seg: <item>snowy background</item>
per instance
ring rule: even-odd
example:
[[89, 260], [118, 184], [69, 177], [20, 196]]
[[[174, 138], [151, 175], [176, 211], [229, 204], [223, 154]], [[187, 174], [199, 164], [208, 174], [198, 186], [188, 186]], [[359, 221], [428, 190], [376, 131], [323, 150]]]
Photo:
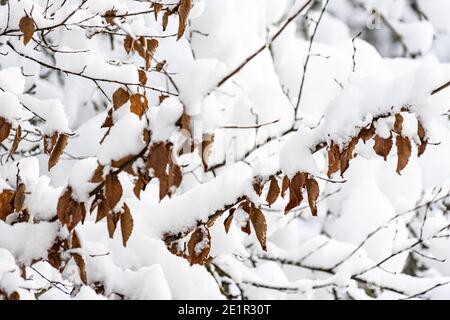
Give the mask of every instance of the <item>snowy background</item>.
[[450, 79], [450, 0], [215, 0], [0, 0], [0, 299], [450, 299], [450, 89], [446, 88]]

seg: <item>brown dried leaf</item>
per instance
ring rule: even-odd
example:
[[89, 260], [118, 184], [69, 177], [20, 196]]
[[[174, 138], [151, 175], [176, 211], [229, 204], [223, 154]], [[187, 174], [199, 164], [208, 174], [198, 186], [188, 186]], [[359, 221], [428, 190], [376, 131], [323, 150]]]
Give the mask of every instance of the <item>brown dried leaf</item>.
[[127, 205], [125, 203], [124, 205], [123, 212], [121, 213], [120, 218], [122, 235], [123, 245], [125, 248], [129, 238], [131, 235], [133, 228], [133, 219], [129, 209]]
[[16, 152], [20, 142], [21, 138], [22, 130], [20, 125], [17, 126], [16, 131], [13, 143], [12, 144], [9, 154], [9, 156], [11, 156]]
[[262, 184], [261, 179], [262, 178], [256, 177], [253, 179], [253, 183], [252, 185], [255, 192], [258, 196], [260, 196], [263, 190], [264, 185]]
[[99, 164], [95, 170], [92, 176], [92, 177], [89, 182], [94, 183], [100, 183], [104, 181], [103, 174], [104, 166]]
[[231, 208], [233, 209], [230, 209], [228, 217], [224, 220], [224, 225], [226, 233], [228, 234], [234, 216], [235, 208]]
[[87, 278], [86, 267], [85, 262], [83, 258], [80, 254], [76, 253], [72, 253], [72, 255], [77, 266], [78, 266], [80, 273], [80, 277], [81, 281], [85, 284], [87, 284]]
[[66, 223], [67, 218], [66, 218], [70, 212], [70, 211], [73, 206], [74, 201], [71, 197], [72, 191], [70, 187], [68, 187], [60, 197], [58, 200], [57, 207], [57, 215], [59, 220], [62, 225], [65, 225]]
[[347, 147], [343, 150], [340, 156], [340, 173], [342, 178], [344, 174], [345, 173], [349, 166], [349, 162], [352, 158], [353, 160], [353, 155], [354, 151], [359, 139], [358, 137], [354, 137], [350, 142]]
[[123, 89], [124, 88], [120, 88], [116, 90], [113, 95], [113, 105], [115, 110], [119, 109], [122, 106], [130, 99], [130, 95], [127, 90]]
[[169, 166], [169, 175], [168, 179], [169, 188], [176, 187], [174, 188], [178, 188], [181, 184], [182, 180], [182, 175], [181, 168], [177, 165], [173, 163]]
[[208, 227], [200, 226], [193, 232], [187, 246], [189, 255], [189, 261], [191, 265], [196, 264], [203, 264], [207, 259], [209, 255], [210, 249], [210, 243], [211, 239]]
[[50, 171], [52, 167], [54, 167], [58, 162], [66, 147], [68, 143], [68, 136], [65, 134], [60, 134], [55, 146], [52, 151], [49, 158], [48, 163], [48, 170]]
[[8, 138], [10, 131], [12, 127], [10, 123], [5, 120], [4, 118], [0, 117], [0, 143], [4, 141], [4, 140]]
[[306, 179], [306, 174], [304, 173], [298, 173], [291, 179], [289, 188], [290, 190], [290, 198], [288, 203], [285, 209], [285, 214], [286, 214], [291, 210], [296, 207], [300, 205], [300, 204], [303, 199], [302, 192], [302, 188], [304, 187]]
[[388, 156], [392, 148], [393, 143], [393, 139], [392, 136], [386, 139], [379, 137], [381, 136], [376, 135], [374, 139], [375, 143], [373, 148], [376, 153], [378, 155], [383, 157], [385, 161], [387, 160], [387, 156]]
[[332, 143], [329, 149], [328, 150], [328, 171], [327, 173], [328, 177], [329, 177], [340, 169], [340, 151], [338, 145]]
[[132, 37], [128, 35], [125, 38], [124, 43], [124, 47], [128, 55], [131, 51], [135, 50], [134, 49], [134, 41]]
[[81, 248], [81, 242], [78, 236], [78, 234], [75, 230], [75, 232], [73, 232], [71, 239], [71, 248], [73, 249], [77, 248]]
[[418, 145], [418, 157], [422, 156], [426, 150], [428, 144], [428, 140], [426, 137], [426, 132], [421, 122], [418, 119], [418, 126], [417, 133], [421, 143], [422, 144]]
[[107, 218], [107, 225], [109, 236], [112, 239], [117, 226], [118, 218], [119, 220], [119, 215], [112, 212], [108, 212], [106, 216]]
[[147, 161], [147, 167], [154, 169], [154, 176], [159, 177], [166, 175], [166, 168], [170, 160], [170, 149], [169, 145], [163, 142], [159, 142], [151, 146]]
[[108, 111], [107, 118], [106, 116], [105, 120], [101, 126], [101, 128], [109, 128], [113, 126], [113, 114], [112, 116], [113, 109], [111, 109]]
[[268, 193], [266, 199], [266, 200], [268, 203], [269, 207], [276, 201], [280, 194], [280, 190], [276, 177], [272, 177], [270, 184]]
[[117, 10], [109, 10], [105, 12], [104, 16], [107, 23], [111, 25], [114, 25], [114, 19], [116, 16]]
[[401, 114], [397, 114], [395, 115], [394, 132], [398, 133], [396, 134], [401, 134], [403, 129], [403, 124], [404, 120], [402, 115]]
[[319, 186], [316, 180], [314, 179], [307, 179], [306, 182], [306, 188], [308, 196], [308, 202], [313, 216], [317, 216], [317, 208], [316, 204], [319, 194]]
[[143, 95], [139, 94], [133, 94], [130, 98], [130, 111], [135, 114], [140, 118], [142, 117], [148, 108], [148, 102], [147, 98]]
[[22, 211], [25, 199], [26, 186], [22, 183], [20, 183], [17, 188], [14, 198], [14, 209], [17, 213], [18, 212]]
[[159, 182], [159, 197], [160, 201], [166, 197], [169, 193], [169, 180], [168, 175], [163, 175], [159, 177], [158, 176]]
[[400, 176], [402, 170], [405, 168], [409, 161], [409, 159], [411, 155], [411, 143], [408, 137], [404, 137], [400, 135], [399, 134], [396, 138], [397, 153], [398, 155], [397, 172]]
[[96, 223], [100, 221], [107, 216], [107, 215], [110, 210], [110, 208], [108, 207], [106, 202], [104, 198], [100, 201], [98, 206], [97, 209]]
[[372, 138], [375, 134], [376, 133], [376, 129], [373, 123], [371, 123], [370, 127], [361, 129], [361, 130], [359, 134], [359, 138], [365, 143]]
[[162, 4], [158, 3], [152, 3], [152, 7], [154, 12], [154, 16], [156, 21], [158, 20], [158, 15], [161, 10], [162, 10], [163, 6]]
[[282, 183], [281, 193], [281, 197], [284, 198], [285, 194], [285, 193], [289, 187], [290, 185], [290, 181], [287, 175], [286, 174], [283, 178]]
[[112, 160], [111, 162], [111, 166], [115, 168], [120, 168], [123, 170], [127, 167], [132, 165], [133, 160], [135, 159], [135, 155], [128, 155], [118, 160]]
[[1, 220], [5, 221], [8, 216], [14, 211], [13, 200], [14, 196], [14, 192], [10, 190], [3, 190], [3, 191], [0, 195], [0, 220]]
[[418, 137], [419, 137], [421, 141], [425, 140], [426, 136], [426, 132], [421, 122], [418, 119], [418, 126], [417, 131]]
[[157, 72], [161, 72], [164, 67], [165, 63], [166, 65], [166, 60], [165, 60], [158, 62], [155, 68], [155, 69]]
[[145, 71], [143, 70], [138, 70], [139, 82], [142, 86], [145, 86], [147, 82], [147, 76]]
[[202, 147], [200, 151], [201, 153], [201, 157], [203, 166], [206, 170], [208, 167], [208, 159], [210, 154], [211, 154], [214, 141], [214, 134], [204, 134], [201, 148]]
[[167, 25], [168, 25], [169, 17], [171, 14], [171, 12], [170, 11], [166, 11], [163, 16], [163, 20], [162, 24], [163, 28], [163, 31], [166, 31]]
[[179, 25], [178, 29], [177, 40], [179, 40], [183, 35], [185, 31], [188, 18], [190, 11], [192, 7], [192, 0], [180, 0], [179, 7], [178, 6]]
[[31, 39], [35, 31], [35, 25], [33, 19], [27, 15], [23, 17], [22, 17], [19, 22], [19, 27], [20, 31], [24, 34], [23, 41], [24, 45], [28, 45], [27, 44]]
[[253, 207], [250, 215], [250, 219], [253, 226], [255, 230], [257, 238], [261, 246], [264, 251], [267, 251], [266, 241], [266, 237], [267, 227], [266, 220], [264, 215], [259, 208], [256, 207], [252, 204]]
[[111, 173], [106, 176], [105, 183], [105, 198], [109, 207], [109, 208], [114, 209], [114, 208], [120, 200], [122, 196], [123, 192], [121, 184], [116, 173]]

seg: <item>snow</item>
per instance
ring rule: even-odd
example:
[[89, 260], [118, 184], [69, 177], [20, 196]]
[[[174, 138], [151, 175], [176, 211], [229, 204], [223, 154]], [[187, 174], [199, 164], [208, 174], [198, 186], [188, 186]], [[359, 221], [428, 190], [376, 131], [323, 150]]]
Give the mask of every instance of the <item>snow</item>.
[[[127, 0], [89, 0], [78, 10], [79, 3], [57, 2], [45, 10], [45, 0], [12, 0], [9, 20], [6, 6], [0, 6], [0, 116], [13, 126], [8, 138], [0, 143], [0, 191], [15, 192], [21, 182], [25, 185], [24, 210], [10, 214], [0, 222], [0, 295], [18, 292], [21, 299], [226, 299], [224, 292], [238, 298], [265, 299], [344, 299], [404, 299], [425, 291], [418, 299], [446, 299], [450, 293], [449, 216], [450, 166], [449, 88], [430, 94], [450, 79], [448, 0], [417, 0], [417, 13], [406, 0], [332, 0], [325, 11], [309, 53], [310, 40], [323, 6], [312, 6], [286, 26], [273, 43], [269, 41], [286, 20], [305, 4], [307, 0], [194, 0], [185, 34], [177, 42], [178, 15], [170, 16], [166, 31], [162, 26], [163, 9], [156, 22], [153, 13], [138, 14], [149, 9], [149, 3]], [[148, 154], [143, 132], [151, 132], [150, 144], [170, 141], [176, 150], [184, 136], [178, 121], [184, 114], [189, 115], [195, 150], [177, 158], [184, 178], [178, 190], [159, 201], [160, 180], [152, 178], [138, 200], [133, 191], [136, 178], [124, 170], [118, 175], [123, 191], [115, 213], [126, 203], [133, 219], [132, 234], [124, 247], [120, 222], [110, 239], [107, 219], [96, 222], [97, 209], [87, 213], [84, 223], [75, 226], [82, 248], [62, 250], [63, 267], [56, 269], [47, 261], [50, 249], [57, 240], [70, 240], [70, 235], [57, 219], [57, 204], [62, 192], [70, 185], [73, 198], [90, 206], [94, 199], [89, 193], [104, 184], [88, 182], [99, 164], [108, 172], [113, 162], [139, 155], [132, 168], [143, 175]], [[377, 136], [390, 138], [398, 112], [404, 117], [402, 135], [412, 141], [412, 154], [401, 176], [396, 172], [398, 153], [395, 142], [386, 162], [374, 153], [374, 141], [359, 142], [343, 179], [326, 181], [328, 161], [326, 144], [335, 143], [343, 150], [354, 137], [374, 120]], [[194, 230], [202, 227], [220, 210], [238, 207], [243, 198], [253, 202], [264, 215], [267, 226], [267, 252], [263, 251], [254, 231], [249, 236], [241, 230], [251, 218], [243, 209], [235, 209], [228, 233], [223, 226], [230, 211], [221, 212], [214, 224], [208, 227], [211, 240], [198, 242], [194, 249], [198, 254], [209, 244], [210, 265], [191, 265], [187, 260], [168, 251], [167, 236], [184, 236], [175, 245], [182, 251]], [[255, 177], [276, 177], [279, 187], [285, 175], [291, 178], [298, 172], [309, 173], [319, 181], [318, 217], [311, 217], [307, 194], [299, 207], [284, 215], [289, 192], [267, 207], [268, 183], [259, 197], [251, 186]], [[155, 38], [159, 41], [145, 87], [139, 85], [139, 71], [146, 64], [136, 51], [127, 55], [123, 47], [126, 34]], [[141, 118], [131, 112], [129, 101], [115, 111], [111, 95], [119, 88], [147, 96], [149, 108]], [[70, 139], [56, 166], [48, 172], [49, 155], [44, 153], [42, 137], [66, 133]], [[18, 23], [26, 11], [40, 28], [53, 27], [42, 43], [43, 33], [36, 33], [26, 46]], [[207, 168], [203, 167], [198, 150], [205, 134], [215, 135]], [[419, 121], [423, 125], [429, 145], [420, 159], [417, 155]], [[80, 253], [86, 264], [87, 285], [83, 283], [71, 253]], [[114, 8], [118, 14], [136, 13], [109, 25], [101, 15]], [[17, 126], [22, 127], [22, 138], [15, 153], [9, 155]], [[101, 127], [111, 109], [113, 127]], [[219, 83], [241, 64], [242, 68], [218, 88]], [[174, 10], [174, 0], [157, 1]], [[246, 61], [262, 45], [267, 44], [253, 59]], [[165, 60], [164, 69], [156, 70], [157, 63]], [[26, 279], [21, 276], [21, 267], [26, 268]], [[383, 18], [370, 14], [374, 8]], [[299, 99], [300, 85], [304, 77], [302, 94]], [[48, 281], [61, 284], [59, 290]]]

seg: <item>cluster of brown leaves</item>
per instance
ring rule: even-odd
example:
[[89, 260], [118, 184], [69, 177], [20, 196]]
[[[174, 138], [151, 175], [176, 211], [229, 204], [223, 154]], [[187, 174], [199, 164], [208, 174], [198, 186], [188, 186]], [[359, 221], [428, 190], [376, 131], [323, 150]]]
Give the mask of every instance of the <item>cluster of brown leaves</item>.
[[[317, 207], [316, 203], [320, 192], [318, 183], [313, 176], [307, 173], [298, 172], [291, 178], [284, 176], [281, 183], [281, 189], [276, 177], [274, 176], [270, 178], [270, 183], [266, 199], [266, 200], [270, 207], [280, 196], [284, 199], [287, 191], [289, 190], [289, 201], [285, 208], [285, 215], [293, 209], [299, 206], [303, 199], [303, 189], [307, 192], [308, 203], [312, 213], [315, 217], [317, 214]], [[254, 180], [253, 187], [256, 193], [260, 196], [262, 193], [264, 184], [261, 178], [255, 178]]]
[[[2, 117], [0, 117], [0, 143], [1, 143], [8, 138], [11, 132], [12, 128], [12, 124]], [[9, 156], [12, 156], [17, 150], [20, 142], [22, 138], [22, 130], [20, 125], [19, 124], [15, 130], [15, 132], [14, 139], [10, 149]]]
[[135, 39], [128, 35], [124, 41], [124, 48], [128, 54], [134, 51], [138, 53], [145, 61], [145, 68], [146, 70], [150, 69], [152, 60], [157, 48], [159, 44], [158, 40], [154, 39], [150, 39], [142, 37]]
[[[357, 136], [352, 138], [345, 148], [341, 151], [338, 145], [332, 142], [328, 148], [328, 176], [331, 177], [331, 175], [340, 170], [341, 177], [349, 167], [349, 161], [353, 158], [356, 145], [361, 140], [365, 143], [371, 139], [374, 139], [374, 150], [376, 154], [382, 157], [386, 161], [390, 153], [394, 143], [394, 135], [396, 143], [398, 159], [396, 172], [401, 175], [401, 172], [407, 165], [412, 152], [412, 148], [410, 139], [402, 134], [403, 130], [403, 117], [400, 113], [395, 115], [395, 122], [388, 138], [383, 138], [376, 134], [375, 119], [367, 128], [362, 128]], [[418, 156], [420, 156], [425, 152], [428, 142], [425, 131], [419, 119], [417, 135], [419, 140], [417, 144]]]
[[[130, 111], [135, 114], [140, 118], [143, 116], [148, 109], [148, 98], [144, 95], [139, 93], [131, 94], [126, 90], [121, 87], [114, 92], [113, 97], [113, 104], [114, 110], [117, 110], [121, 107], [128, 102], [130, 102]], [[111, 127], [112, 123], [108, 124], [103, 125]], [[110, 111], [112, 112], [112, 108]]]
[[0, 220], [6, 221], [8, 216], [14, 213], [20, 213], [19, 221], [27, 221], [29, 216], [27, 210], [24, 205], [25, 204], [26, 194], [27, 193], [25, 184], [19, 181], [18, 185], [16, 190], [10, 190], [4, 189], [0, 194]]

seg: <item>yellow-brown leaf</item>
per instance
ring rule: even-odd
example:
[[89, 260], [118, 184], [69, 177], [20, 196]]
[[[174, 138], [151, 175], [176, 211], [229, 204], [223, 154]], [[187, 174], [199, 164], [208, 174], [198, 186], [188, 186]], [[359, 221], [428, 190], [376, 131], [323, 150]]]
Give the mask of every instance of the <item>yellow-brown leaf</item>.
[[179, 7], [178, 6], [179, 25], [178, 29], [177, 40], [179, 40], [183, 35], [185, 31], [189, 14], [192, 7], [192, 0], [180, 0]]
[[123, 245], [125, 248], [129, 238], [131, 235], [133, 228], [133, 219], [129, 209], [127, 205], [125, 203], [124, 205], [123, 211], [121, 214], [120, 218], [122, 235]]
[[23, 41], [24, 45], [28, 45], [27, 44], [31, 39], [35, 31], [35, 24], [32, 18], [26, 15], [27, 16], [22, 17], [19, 22], [19, 27], [20, 31], [24, 34], [23, 39]]
[[114, 208], [120, 200], [122, 196], [123, 192], [122, 187], [117, 175], [113, 173], [111, 173], [106, 176], [105, 183], [105, 198], [109, 207], [109, 208], [114, 209]]
[[319, 186], [316, 180], [314, 179], [307, 179], [306, 182], [306, 188], [308, 196], [308, 202], [313, 216], [317, 216], [317, 207], [316, 203], [319, 195]]
[[280, 190], [276, 177], [272, 177], [270, 184], [268, 193], [266, 199], [266, 200], [268, 203], [269, 207], [276, 201], [279, 196], [280, 192]]
[[392, 148], [393, 144], [393, 139], [391, 135], [391, 137], [386, 139], [376, 135], [374, 139], [375, 143], [373, 148], [377, 155], [382, 156], [384, 159], [386, 161], [389, 154]]
[[411, 143], [408, 137], [404, 137], [400, 135], [398, 135], [396, 139], [397, 153], [398, 155], [397, 172], [400, 176], [402, 170], [405, 168], [409, 161], [409, 159], [411, 155]]
[[68, 136], [65, 134], [60, 134], [55, 146], [52, 151], [49, 158], [48, 163], [48, 170], [50, 171], [52, 167], [54, 167], [58, 162], [66, 147], [68, 143]]

